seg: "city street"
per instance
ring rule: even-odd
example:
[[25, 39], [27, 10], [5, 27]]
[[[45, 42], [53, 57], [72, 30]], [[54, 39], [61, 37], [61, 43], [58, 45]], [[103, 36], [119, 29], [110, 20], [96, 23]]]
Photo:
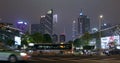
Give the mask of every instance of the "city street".
[[120, 14], [120, 10], [119, 6], [120, 4], [120, 0], [0, 0], [0, 63], [11, 63], [9, 62], [16, 63], [120, 63]]
[[[120, 63], [120, 57], [118, 56], [43, 56], [39, 57], [34, 57], [29, 61], [25, 62], [27, 61], [20, 61], [17, 63]], [[0, 63], [9, 63], [7, 62], [1, 61]]]
[[[30, 59], [32, 60], [28, 61], [20, 61], [16, 63], [120, 63], [120, 56], [119, 55], [117, 56], [48, 56], [34, 57]], [[0, 63], [8, 63], [10, 62], [4, 61], [0, 61]]]
[[118, 56], [70, 56], [56, 57], [54, 56], [50, 57], [51, 56], [47, 57], [33, 58], [35, 59], [30, 62], [31, 63], [120, 63], [120, 57]]

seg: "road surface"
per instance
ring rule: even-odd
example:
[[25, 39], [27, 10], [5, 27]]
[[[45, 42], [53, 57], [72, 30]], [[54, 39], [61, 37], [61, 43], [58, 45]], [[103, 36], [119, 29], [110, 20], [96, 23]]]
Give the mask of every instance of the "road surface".
[[[42, 56], [44, 57], [34, 57], [29, 61], [25, 62], [27, 61], [20, 61], [16, 63], [120, 63], [120, 56], [59, 56], [61, 57], [57, 56], [44, 56], [46, 57]], [[9, 63], [7, 62], [1, 61], [0, 63]]]

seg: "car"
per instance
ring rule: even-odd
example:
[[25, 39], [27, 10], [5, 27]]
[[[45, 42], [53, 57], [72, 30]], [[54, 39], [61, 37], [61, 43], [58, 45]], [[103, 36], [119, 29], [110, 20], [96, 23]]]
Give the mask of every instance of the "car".
[[109, 49], [111, 50], [107, 50], [103, 52], [105, 54], [109, 56], [110, 55], [119, 55], [120, 53], [120, 49]]
[[30, 54], [29, 56], [26, 52], [20, 51], [16, 52], [16, 51], [9, 48], [5, 46], [0, 46], [0, 60], [5, 61], [9, 61], [10, 63], [14, 63], [18, 61], [25, 60], [29, 60], [30, 58]]
[[110, 50], [109, 53], [111, 55], [113, 55], [120, 54], [120, 49], [112, 49], [114, 50]]

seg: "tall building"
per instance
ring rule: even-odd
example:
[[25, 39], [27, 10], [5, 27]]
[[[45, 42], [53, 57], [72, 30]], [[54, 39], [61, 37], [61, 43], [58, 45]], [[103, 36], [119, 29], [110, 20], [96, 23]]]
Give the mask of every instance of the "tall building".
[[111, 24], [104, 23], [101, 25], [101, 29], [105, 29], [111, 27]]
[[98, 31], [98, 29], [96, 28], [92, 28], [91, 31], [91, 33], [94, 33]]
[[85, 14], [84, 16], [82, 12], [81, 12], [79, 17], [78, 20], [78, 35], [81, 35], [85, 33], [85, 32], [89, 32], [90, 30], [90, 20]]
[[74, 19], [72, 26], [72, 31], [73, 35], [72, 36], [73, 40], [75, 40], [77, 36], [76, 24], [76, 21]]
[[65, 34], [61, 34], [59, 37], [59, 41], [64, 43], [66, 41], [66, 37]]
[[43, 34], [48, 34], [52, 35], [53, 31], [53, 10], [51, 10], [53, 9], [49, 10], [45, 16], [41, 16], [40, 23], [40, 27], [41, 31], [39, 31]]
[[24, 21], [19, 20], [16, 25], [18, 29], [22, 30], [22, 32], [27, 32], [28, 30], [27, 29], [28, 23]]
[[[112, 27], [111, 24], [104, 23], [102, 24], [101, 25], [101, 30], [105, 30], [111, 28]], [[113, 30], [108, 30], [110, 31], [103, 31], [101, 35], [102, 36], [111, 36], [113, 34], [110, 32], [113, 32]]]
[[41, 29], [40, 31], [40, 24], [31, 24], [31, 34], [38, 32], [40, 33]]
[[56, 27], [58, 20], [58, 16], [59, 15], [55, 14], [53, 16], [53, 33], [54, 35], [56, 31]]
[[46, 15], [41, 16], [40, 21], [40, 23], [38, 24], [31, 24], [31, 33], [40, 32], [38, 33], [45, 34], [50, 34], [52, 37], [53, 29], [53, 10], [52, 9], [48, 11]]
[[58, 35], [57, 34], [53, 34], [52, 37], [53, 43], [58, 43]]
[[46, 27], [45, 29], [46, 24], [44, 23], [46, 23], [45, 19], [45, 15], [43, 15], [42, 17], [41, 15], [39, 27], [40, 31], [39, 32], [43, 34], [45, 34]]

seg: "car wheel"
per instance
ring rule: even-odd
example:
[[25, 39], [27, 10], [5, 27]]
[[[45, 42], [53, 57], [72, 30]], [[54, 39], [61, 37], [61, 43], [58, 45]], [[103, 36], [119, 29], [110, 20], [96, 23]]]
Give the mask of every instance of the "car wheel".
[[9, 56], [9, 59], [8, 59], [10, 63], [14, 63], [17, 62], [17, 57], [14, 55]]

